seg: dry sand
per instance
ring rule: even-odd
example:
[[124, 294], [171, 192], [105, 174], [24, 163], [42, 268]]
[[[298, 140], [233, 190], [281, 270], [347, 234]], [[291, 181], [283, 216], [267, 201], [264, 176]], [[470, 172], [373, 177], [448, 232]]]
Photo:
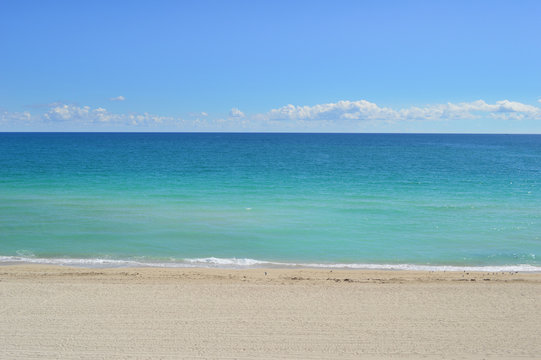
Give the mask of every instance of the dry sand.
[[429, 358], [482, 359], [541, 358], [541, 274], [383, 271], [293, 270], [262, 269], [252, 270], [172, 269], [87, 269], [30, 265], [0, 266], [0, 359], [105, 359], [250, 358], [326, 359], [330, 358], [397, 359]]

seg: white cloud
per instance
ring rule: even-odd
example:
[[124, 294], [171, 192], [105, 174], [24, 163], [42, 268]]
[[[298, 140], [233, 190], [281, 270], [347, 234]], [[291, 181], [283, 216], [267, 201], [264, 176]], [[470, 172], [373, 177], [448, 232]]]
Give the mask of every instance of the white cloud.
[[127, 99], [123, 96], [121, 95], [119, 96], [110, 98], [109, 100], [112, 101], [124, 101]]
[[285, 119], [296, 120], [332, 120], [345, 119], [354, 120], [358, 119], [387, 118], [393, 115], [394, 110], [380, 107], [373, 103], [363, 100], [358, 101], [340, 101], [336, 103], [319, 104], [312, 106], [295, 106], [290, 104], [277, 109], [273, 109], [267, 113], [268, 119], [281, 120]]
[[175, 118], [153, 115], [148, 113], [138, 114], [120, 114], [112, 113], [102, 107], [94, 108], [87, 106], [79, 106], [67, 104], [58, 104], [50, 108], [42, 117], [45, 121], [64, 122], [78, 122], [84, 124], [120, 124], [125, 125], [160, 124], [166, 121], [173, 120]]
[[389, 121], [393, 122], [407, 120], [441, 120], [464, 119], [474, 119], [482, 116], [503, 119], [541, 118], [541, 108], [517, 102], [506, 100], [498, 101], [493, 104], [489, 104], [482, 100], [470, 102], [429, 105], [422, 107], [413, 107], [398, 109], [386, 107], [381, 107], [374, 103], [364, 100], [357, 101], [339, 101], [335, 103], [320, 104], [312, 106], [303, 106], [287, 105], [277, 109], [273, 109], [265, 114], [260, 114], [259, 117], [271, 120], [344, 120], [357, 121], [376, 120]]
[[55, 104], [46, 112], [48, 113], [43, 114], [43, 118], [47, 120], [54, 121], [63, 121], [84, 119], [88, 118], [89, 114], [91, 110], [89, 106], [85, 106], [81, 107], [73, 105], [61, 104]]
[[28, 112], [27, 111], [23, 112], [13, 112], [4, 111], [0, 112], [0, 124], [9, 123], [13, 123], [17, 124], [26, 123], [30, 122], [32, 119], [32, 115]]
[[208, 115], [208, 113], [204, 112], [191, 112], [187, 114], [190, 117], [196, 118], [201, 117], [207, 117]]
[[229, 113], [229, 116], [233, 118], [244, 118], [245, 116], [245, 114], [237, 108], [232, 108]]

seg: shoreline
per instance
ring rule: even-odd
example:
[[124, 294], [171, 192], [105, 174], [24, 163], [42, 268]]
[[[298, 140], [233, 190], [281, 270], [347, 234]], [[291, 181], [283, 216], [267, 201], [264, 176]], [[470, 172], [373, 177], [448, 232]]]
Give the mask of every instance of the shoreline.
[[11, 265], [0, 265], [0, 278], [30, 279], [45, 278], [52, 279], [59, 278], [64, 279], [68, 276], [83, 277], [88, 280], [103, 280], [114, 279], [120, 276], [124, 277], [127, 281], [135, 279], [156, 279], [167, 280], [178, 278], [189, 281], [198, 280], [207, 280], [250, 281], [280, 282], [289, 281], [311, 281], [315, 282], [328, 281], [358, 283], [381, 282], [397, 283], [408, 282], [440, 282], [483, 281], [506, 282], [516, 281], [541, 284], [541, 272], [462, 270], [438, 271], [379, 269], [309, 268], [271, 268], [267, 267], [255, 268], [221, 268], [199, 267], [89, 267], [26, 263]]
[[367, 271], [371, 270], [400, 271], [459, 272], [467, 271], [482, 272], [506, 272], [541, 273], [541, 267], [529, 264], [501, 265], [434, 265], [406, 263], [347, 263], [285, 262], [244, 258], [218, 258], [214, 257], [181, 259], [177, 261], [162, 262], [137, 259], [80, 258], [42, 258], [19, 256], [0, 256], [0, 266], [27, 265], [57, 266], [100, 269], [129, 268], [164, 268], [197, 269], [222, 269], [226, 270], [233, 269], [290, 269], [295, 270], [302, 269], [325, 270], [346, 270]]
[[375, 359], [406, 358], [522, 359], [538, 357], [541, 351], [538, 335], [541, 331], [541, 273], [438, 272], [373, 270], [303, 269], [105, 268], [83, 268], [21, 264], [0, 267], [0, 359], [28, 359], [51, 358], [74, 359], [114, 358], [123, 359], [176, 358], [296, 359], [361, 358]]

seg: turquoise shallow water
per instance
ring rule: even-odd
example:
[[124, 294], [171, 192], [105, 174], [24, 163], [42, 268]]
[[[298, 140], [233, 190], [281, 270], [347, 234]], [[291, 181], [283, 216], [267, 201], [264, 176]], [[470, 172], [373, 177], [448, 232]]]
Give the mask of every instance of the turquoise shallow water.
[[28, 261], [103, 266], [146, 264], [166, 266], [284, 266], [290, 264], [325, 266], [424, 268], [440, 266], [512, 268], [541, 271], [541, 135], [407, 135], [377, 134], [214, 134], [2, 133], [0, 137], [0, 262]]

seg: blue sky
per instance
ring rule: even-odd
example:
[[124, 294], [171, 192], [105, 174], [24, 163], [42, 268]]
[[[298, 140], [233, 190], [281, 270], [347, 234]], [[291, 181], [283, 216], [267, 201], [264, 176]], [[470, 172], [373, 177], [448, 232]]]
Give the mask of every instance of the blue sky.
[[0, 131], [305, 131], [541, 133], [541, 1], [164, 1], [20, 1], [0, 1]]

